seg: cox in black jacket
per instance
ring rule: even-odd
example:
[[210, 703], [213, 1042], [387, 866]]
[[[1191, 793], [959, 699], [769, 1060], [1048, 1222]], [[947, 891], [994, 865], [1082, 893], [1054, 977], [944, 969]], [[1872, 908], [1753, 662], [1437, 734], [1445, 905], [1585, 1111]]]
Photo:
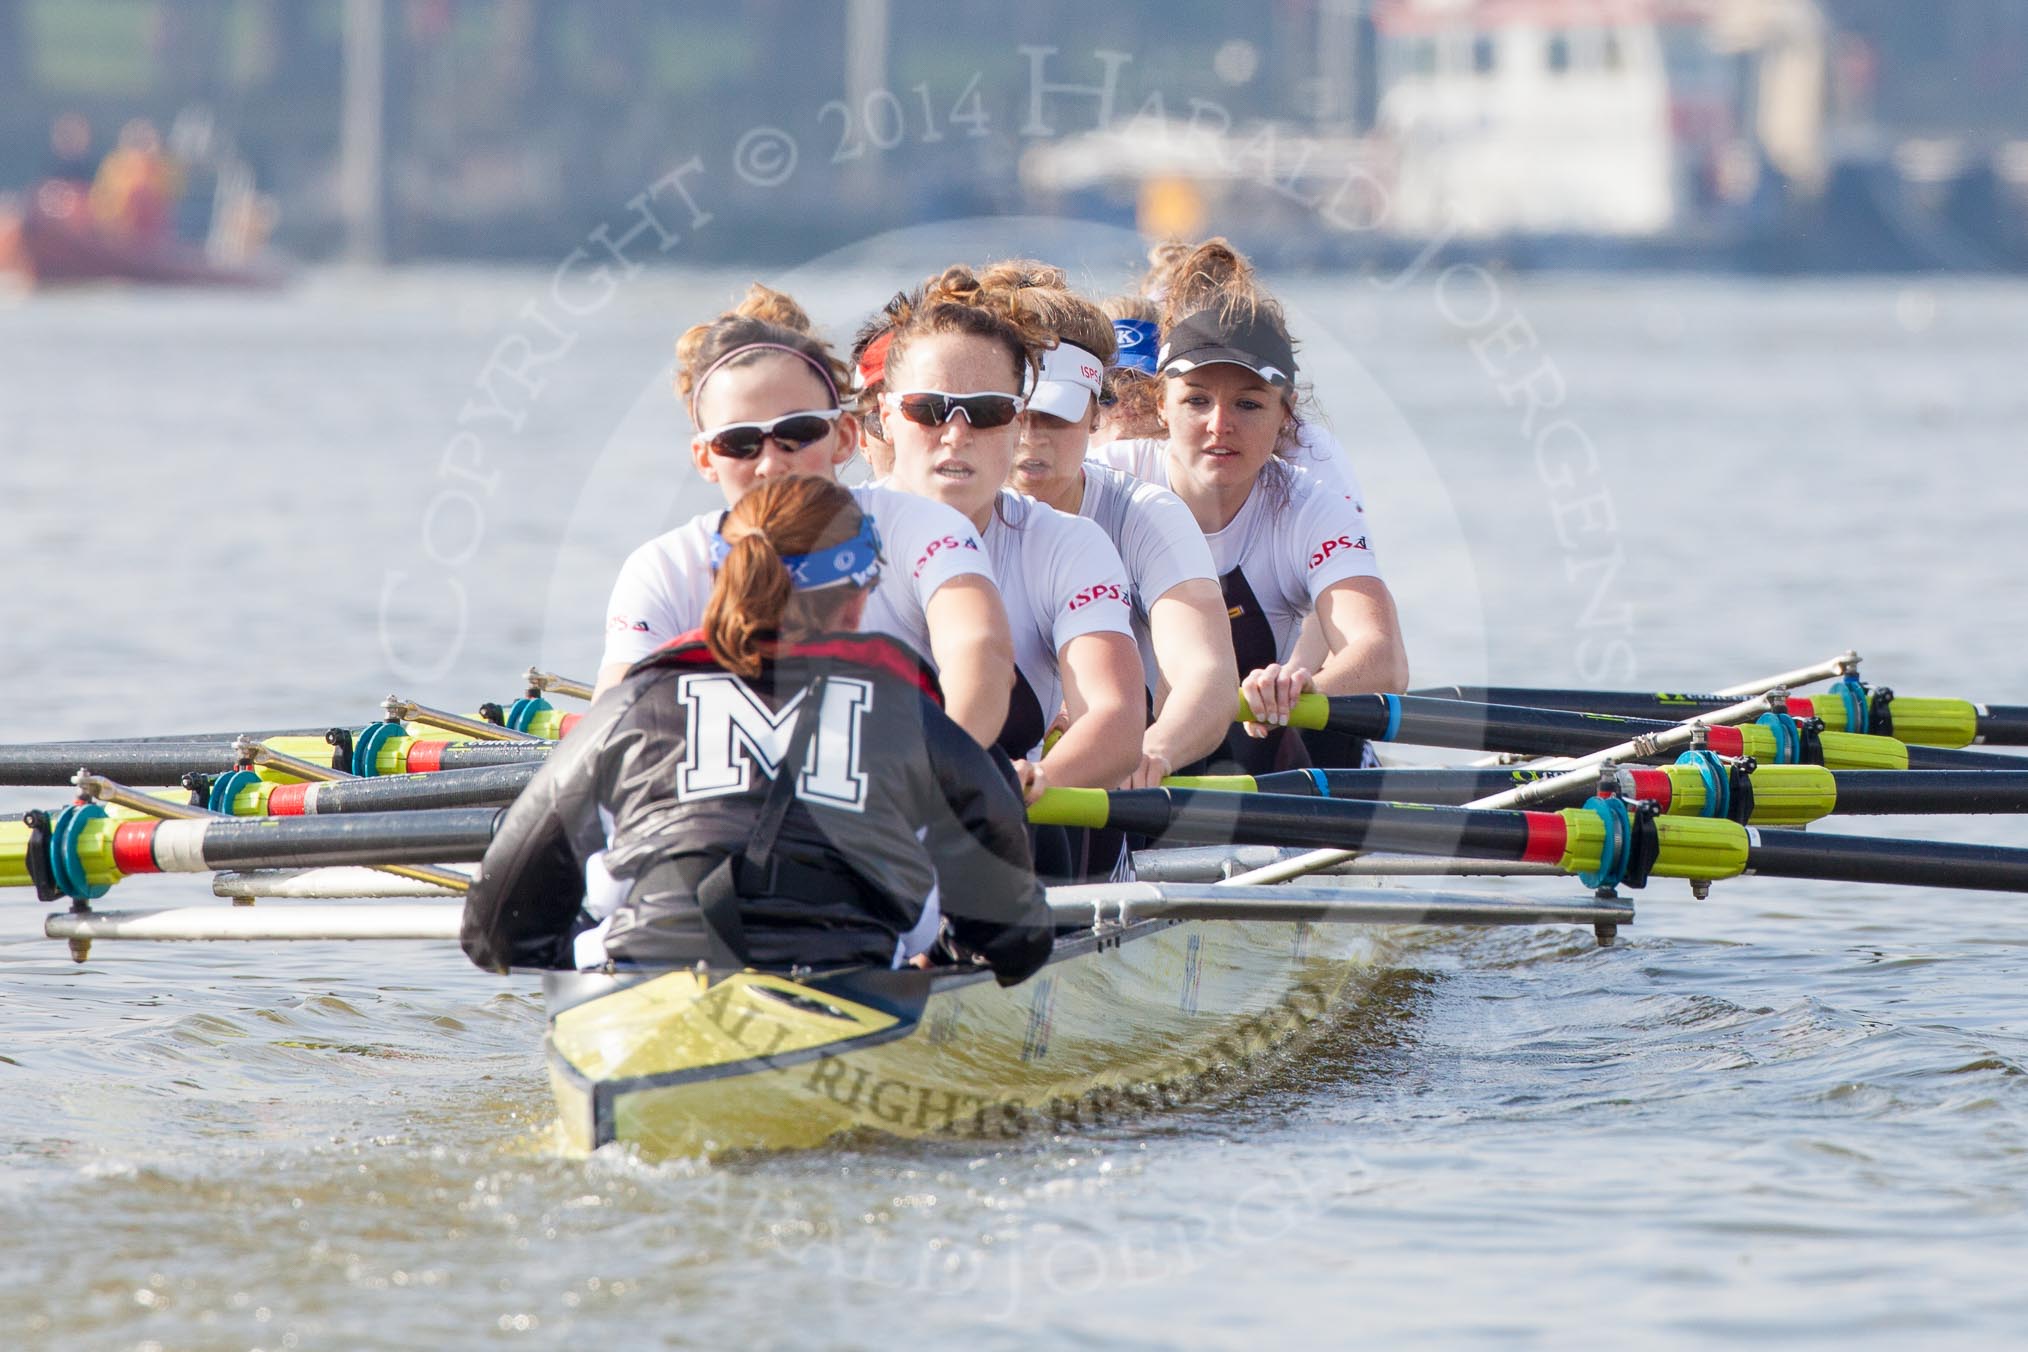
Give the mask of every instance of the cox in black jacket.
[[1030, 858], [1023, 807], [1005, 756], [981, 748], [942, 712], [933, 676], [908, 649], [883, 635], [831, 634], [798, 646], [748, 680], [720, 668], [702, 641], [679, 640], [635, 665], [623, 682], [602, 696], [514, 803], [485, 856], [481, 877], [467, 897], [460, 942], [482, 968], [572, 968], [588, 860], [602, 852], [602, 871], [625, 896], [605, 936], [608, 956], [638, 965], [679, 967], [714, 955], [693, 886], [710, 867], [748, 843], [793, 729], [801, 699], [818, 675], [824, 675], [819, 720], [773, 850], [784, 885], [746, 889], [737, 911], [747, 956], [756, 966], [890, 964], [899, 937], [915, 926], [933, 885], [957, 940], [987, 961], [1003, 984], [1017, 983], [1042, 965], [1051, 949], [1053, 928]]

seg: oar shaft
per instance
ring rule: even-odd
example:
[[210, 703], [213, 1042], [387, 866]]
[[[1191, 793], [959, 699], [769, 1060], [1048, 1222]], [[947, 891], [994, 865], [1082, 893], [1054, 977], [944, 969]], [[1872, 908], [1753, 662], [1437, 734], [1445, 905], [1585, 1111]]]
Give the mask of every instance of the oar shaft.
[[[30, 787], [68, 786], [80, 767], [132, 785], [174, 785], [184, 773], [221, 774], [238, 766], [233, 738], [164, 742], [59, 742], [0, 746], [0, 785]], [[376, 769], [378, 775], [411, 773], [422, 768], [443, 769], [522, 763], [546, 757], [550, 744], [541, 742], [467, 742], [394, 736], [380, 746]], [[320, 738], [275, 739], [280, 750], [305, 759], [330, 758], [331, 750]]]
[[[1460, 806], [1524, 785], [1555, 778], [1557, 772], [1528, 769], [1466, 769], [1399, 767], [1380, 769], [1324, 769], [1272, 772], [1250, 777], [1234, 777], [1233, 788], [1286, 795]], [[1564, 793], [1547, 801], [1574, 804], [1585, 800], [1593, 786], [1580, 779], [1571, 781]], [[1213, 788], [1228, 787], [1211, 781], [1199, 784], [1172, 777], [1164, 786]]]
[[1694, 716], [1702, 710], [1736, 702], [1735, 698], [1706, 693], [1610, 691], [1541, 687], [1451, 685], [1422, 688], [1409, 692], [1413, 697], [1472, 703], [1530, 707], [1624, 717], [1677, 720]]
[[94, 827], [116, 831], [111, 853], [119, 874], [153, 871], [191, 872], [270, 867], [303, 868], [350, 864], [413, 864], [478, 860], [490, 841], [500, 812], [487, 808], [462, 808], [411, 812], [284, 818], [112, 823], [93, 823]]
[[1979, 705], [1977, 719], [1978, 738], [1982, 742], [1993, 745], [2028, 746], [2028, 705]]
[[1764, 876], [1861, 883], [1894, 884], [1936, 888], [2028, 892], [2028, 849], [1981, 844], [1891, 839], [1784, 830], [1750, 831], [1746, 871]]
[[[1817, 766], [1763, 766], [1752, 773], [1756, 823], [1780, 826], [1813, 820], [1833, 813], [1859, 815], [2028, 814], [2028, 770], [1830, 771]], [[1385, 769], [1284, 771], [1248, 776], [1172, 778], [1164, 786], [1423, 804], [1466, 805], [1516, 786], [1554, 778], [1550, 771], [1401, 767]], [[1681, 815], [1714, 815], [1707, 804], [1703, 776], [1694, 766], [1677, 765], [1655, 769], [1622, 768], [1618, 777], [1623, 795], [1653, 800], [1665, 811]], [[1576, 804], [1590, 796], [1593, 781], [1572, 779], [1557, 804]]]
[[[1416, 697], [1584, 712], [1621, 717], [1678, 720], [1734, 702], [1732, 697], [1714, 693], [1606, 691], [1504, 686], [1445, 686], [1414, 691]], [[1998, 746], [2028, 746], [2028, 705], [1984, 705], [1961, 699], [1896, 696], [1884, 703], [1885, 729], [1876, 728], [1911, 744], [1955, 748], [1977, 743]], [[1834, 693], [1790, 697], [1788, 711], [1795, 717], [1821, 717], [1831, 731], [1853, 731], [1844, 696]]]
[[247, 786], [235, 796], [230, 809], [233, 816], [302, 816], [506, 805], [512, 802], [540, 769], [541, 762], [522, 763], [446, 770], [431, 773], [289, 785], [264, 782]]
[[2028, 813], [2028, 770], [1936, 770], [1835, 772], [1835, 812], [1842, 814], [1904, 814], [1915, 815]]
[[1411, 808], [1384, 803], [1181, 789], [1149, 789], [1120, 791], [1058, 790], [1031, 809], [1031, 820], [1052, 824], [1101, 826], [1157, 838], [1171, 844], [1263, 843], [1506, 859], [1521, 858], [1531, 841], [1527, 816], [1517, 812], [1472, 812], [1447, 808]]
[[[1457, 749], [1508, 751], [1538, 756], [1582, 756], [1611, 746], [1680, 729], [1679, 723], [1563, 710], [1433, 699], [1421, 695], [1302, 696], [1294, 720], [1297, 726], [1326, 728], [1374, 739]], [[1827, 731], [1820, 738], [1826, 764], [1842, 769], [2028, 769], [2028, 759], [1923, 746], [1907, 747], [1889, 738]], [[1773, 729], [1752, 723], [1736, 728], [1710, 728], [1710, 746], [1724, 754], [1747, 754], [1772, 764], [1781, 740]]]
[[[1579, 756], [1677, 728], [1674, 723], [1539, 708], [1435, 699], [1421, 696], [1357, 695], [1324, 697], [1302, 696], [1294, 720], [1297, 726], [1326, 728], [1372, 739], [1455, 749], [1511, 751], [1540, 756]], [[1753, 716], [1735, 704], [1734, 719]]]

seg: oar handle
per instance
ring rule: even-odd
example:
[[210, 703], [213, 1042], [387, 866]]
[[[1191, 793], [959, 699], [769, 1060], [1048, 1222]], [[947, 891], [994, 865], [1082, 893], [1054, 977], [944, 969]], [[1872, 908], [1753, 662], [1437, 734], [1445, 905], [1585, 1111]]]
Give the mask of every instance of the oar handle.
[[[1303, 729], [1320, 730], [1327, 726], [1331, 715], [1331, 706], [1329, 697], [1313, 691], [1300, 694], [1291, 710], [1289, 726]], [[1255, 722], [1254, 713], [1242, 692], [1238, 699], [1234, 722]]]

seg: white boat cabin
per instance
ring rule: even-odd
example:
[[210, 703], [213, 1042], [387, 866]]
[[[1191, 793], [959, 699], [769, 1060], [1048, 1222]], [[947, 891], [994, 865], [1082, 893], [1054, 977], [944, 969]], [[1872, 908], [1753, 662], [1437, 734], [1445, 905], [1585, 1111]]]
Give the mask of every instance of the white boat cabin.
[[1711, 195], [1709, 176], [1719, 148], [1735, 136], [1732, 59], [1711, 49], [1706, 7], [1678, 0], [1379, 0], [1374, 11], [1379, 57], [1378, 131], [1396, 153], [1390, 226], [1401, 235], [1482, 238], [1522, 235], [1655, 236], [1677, 227], [1686, 210]]

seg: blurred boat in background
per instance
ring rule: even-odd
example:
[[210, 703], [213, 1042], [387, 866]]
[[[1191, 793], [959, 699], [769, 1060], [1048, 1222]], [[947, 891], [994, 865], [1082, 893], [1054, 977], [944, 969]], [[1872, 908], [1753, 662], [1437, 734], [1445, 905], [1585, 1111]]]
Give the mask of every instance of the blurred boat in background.
[[221, 181], [215, 227], [203, 247], [173, 236], [139, 237], [106, 227], [91, 211], [88, 193], [76, 184], [52, 181], [38, 185], [23, 202], [0, 202], [0, 274], [31, 286], [116, 282], [161, 285], [246, 287], [275, 287], [285, 281], [286, 271], [262, 249], [261, 202], [249, 187], [236, 190]]

